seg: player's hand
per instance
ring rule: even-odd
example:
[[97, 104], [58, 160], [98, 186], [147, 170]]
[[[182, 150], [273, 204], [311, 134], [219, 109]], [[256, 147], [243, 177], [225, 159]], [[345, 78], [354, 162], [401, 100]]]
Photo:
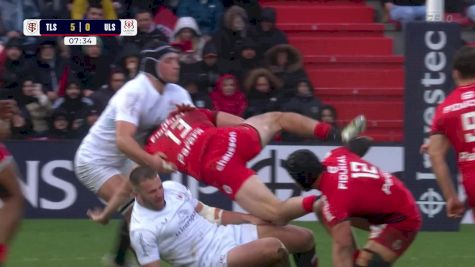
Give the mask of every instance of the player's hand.
[[109, 220], [109, 218], [104, 215], [103, 210], [104, 209], [96, 208], [92, 210], [88, 210], [87, 213], [88, 217], [93, 221], [104, 225], [108, 224]]
[[429, 143], [424, 143], [426, 144], [423, 144], [420, 146], [419, 153], [422, 154], [428, 153]]
[[453, 219], [460, 218], [464, 215], [465, 211], [465, 204], [456, 197], [452, 198], [449, 198], [447, 201], [447, 215], [448, 217]]
[[151, 167], [153, 167], [160, 173], [169, 174], [174, 172], [175, 170], [176, 172], [176, 166], [168, 161], [167, 162], [167, 157], [164, 153], [160, 152], [159, 152], [155, 154], [154, 155], [155, 159], [154, 166]]

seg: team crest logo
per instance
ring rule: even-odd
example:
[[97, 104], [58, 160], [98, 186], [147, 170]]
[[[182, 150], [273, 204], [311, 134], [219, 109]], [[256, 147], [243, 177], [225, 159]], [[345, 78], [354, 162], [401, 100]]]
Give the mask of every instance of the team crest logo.
[[130, 20], [126, 20], [124, 24], [124, 28], [129, 30], [132, 29], [133, 29], [134, 25], [133, 21]]
[[37, 30], [37, 24], [33, 22], [29, 22], [28, 24], [27, 22], [27, 28], [28, 32], [33, 33]]
[[137, 21], [134, 19], [121, 19], [121, 36], [133, 36], [137, 35]]
[[230, 186], [227, 185], [223, 185], [223, 190], [228, 194], [232, 194], [232, 190]]
[[39, 36], [40, 34], [40, 20], [38, 19], [26, 19], [28, 20], [24, 20], [23, 27], [23, 34], [26, 36]]

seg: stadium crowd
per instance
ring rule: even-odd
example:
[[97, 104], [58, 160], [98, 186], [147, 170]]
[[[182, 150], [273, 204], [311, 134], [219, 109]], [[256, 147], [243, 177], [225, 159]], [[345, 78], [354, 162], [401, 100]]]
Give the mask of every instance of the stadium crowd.
[[[122, 85], [136, 76], [140, 67], [140, 51], [149, 40], [156, 39], [168, 42], [180, 51], [180, 84], [189, 91], [195, 106], [227, 112], [247, 118], [251, 116], [277, 110], [295, 112], [335, 124], [337, 111], [331, 106], [325, 106], [314, 94], [314, 88], [303, 67], [302, 57], [297, 49], [288, 44], [286, 35], [276, 27], [276, 11], [271, 8], [262, 8], [257, 1], [221, 1], [217, 0], [201, 1], [114, 1], [110, 0], [94, 1], [75, 0], [63, 5], [61, 1], [36, 1], [42, 5], [35, 5], [29, 1], [22, 2], [24, 18], [99, 19], [134, 18], [138, 21], [138, 35], [131, 37], [98, 37], [96, 46], [65, 46], [61, 37], [25, 37], [21, 35], [22, 23], [18, 17], [2, 17], [0, 31], [3, 41], [0, 54], [0, 85], [2, 98], [15, 98], [20, 110], [11, 121], [12, 139], [34, 140], [77, 139], [83, 138], [105, 107], [108, 101]], [[3, 5], [3, 14], [15, 14], [19, 4]], [[288, 135], [281, 135], [278, 139], [285, 141], [297, 141], [301, 139]]]

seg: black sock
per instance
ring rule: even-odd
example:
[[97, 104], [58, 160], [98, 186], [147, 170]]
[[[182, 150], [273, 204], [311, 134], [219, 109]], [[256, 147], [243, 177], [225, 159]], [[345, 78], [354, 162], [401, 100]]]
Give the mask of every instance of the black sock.
[[301, 267], [317, 267], [318, 265], [318, 258], [316, 252], [315, 247], [311, 247], [313, 248], [305, 252], [299, 253], [294, 253], [293, 256], [296, 266]]
[[126, 255], [127, 251], [130, 246], [130, 240], [128, 228], [128, 225], [125, 219], [122, 219], [122, 222], [120, 226], [119, 231], [118, 245], [116, 251], [116, 255], [114, 261], [117, 265], [121, 266], [125, 265]]

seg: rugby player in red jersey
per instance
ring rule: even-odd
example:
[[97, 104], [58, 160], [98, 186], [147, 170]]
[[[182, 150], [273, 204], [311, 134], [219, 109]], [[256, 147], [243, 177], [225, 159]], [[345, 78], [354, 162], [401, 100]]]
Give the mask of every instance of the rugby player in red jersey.
[[[312, 206], [315, 196], [305, 198], [301, 197], [295, 197], [283, 202], [277, 199], [267, 187], [261, 181], [254, 171], [246, 166], [247, 162], [256, 156], [266, 144], [270, 142], [277, 133], [283, 130], [306, 137], [314, 136], [323, 139], [327, 138], [332, 132], [332, 128], [328, 124], [322, 123], [295, 113], [272, 112], [252, 117], [237, 125], [231, 125], [237, 120], [230, 114], [202, 109], [173, 113], [149, 138], [145, 150], [151, 154], [161, 153], [168, 162], [173, 165], [181, 172], [192, 176], [196, 179], [217, 188], [239, 204], [245, 210], [262, 219], [281, 225], [312, 211]], [[360, 117], [343, 131], [342, 135], [356, 135], [363, 129], [365, 122], [364, 117]]]
[[453, 78], [457, 86], [453, 92], [438, 106], [432, 124], [431, 135], [429, 139], [428, 151], [433, 171], [436, 176], [439, 185], [447, 202], [447, 216], [451, 218], [458, 218], [464, 216], [466, 203], [459, 199], [450, 175], [450, 171], [446, 162], [446, 157], [451, 145], [456, 152], [458, 167], [462, 175], [462, 181], [467, 197], [467, 205], [475, 212], [475, 47], [463, 47], [456, 54], [454, 60]]
[[[315, 154], [309, 150], [304, 149], [293, 152], [285, 162], [285, 167], [293, 179], [305, 190], [316, 189], [321, 191], [322, 195], [319, 201], [315, 202], [314, 208], [328, 230], [333, 240], [332, 252], [333, 266], [340, 267], [366, 266], [371, 267], [389, 267], [396, 261], [413, 242], [421, 226], [421, 218], [415, 201], [411, 193], [400, 180], [390, 174], [379, 169], [345, 147], [341, 147], [331, 151], [322, 163]], [[352, 222], [359, 227], [371, 231], [368, 241], [362, 250], [358, 251], [351, 230]]]
[[[12, 157], [4, 145], [0, 143], [0, 224], [0, 265], [6, 262], [8, 250], [8, 244], [13, 237], [20, 222], [23, 210], [23, 197], [18, 180], [14, 162]], [[2, 139], [8, 137], [10, 120], [17, 108], [15, 102], [11, 100], [0, 100], [0, 135]]]

